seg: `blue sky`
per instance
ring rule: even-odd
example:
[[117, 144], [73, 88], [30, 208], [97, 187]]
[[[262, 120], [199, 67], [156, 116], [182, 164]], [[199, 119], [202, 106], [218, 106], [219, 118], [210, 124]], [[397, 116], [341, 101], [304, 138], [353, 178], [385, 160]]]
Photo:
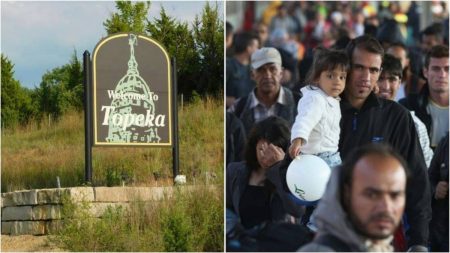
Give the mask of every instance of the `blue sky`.
[[[62, 1], [52, 1], [48, 2], [36, 1], [29, 2], [21, 1], [1, 1], [1, 52], [13, 62], [15, 72], [14, 77], [20, 81], [23, 86], [31, 88], [39, 86], [42, 76], [45, 72], [69, 62], [75, 49], [80, 60], [85, 49], [92, 52], [97, 42], [107, 35], [102, 23], [116, 10], [114, 1], [86, 1], [82, 2]], [[196, 14], [200, 15], [206, 1], [183, 2], [169, 1], [151, 1], [151, 5], [148, 19], [152, 21], [158, 17], [162, 5], [170, 16], [180, 21], [186, 21], [191, 24]], [[223, 12], [223, 2], [218, 2], [219, 10]]]

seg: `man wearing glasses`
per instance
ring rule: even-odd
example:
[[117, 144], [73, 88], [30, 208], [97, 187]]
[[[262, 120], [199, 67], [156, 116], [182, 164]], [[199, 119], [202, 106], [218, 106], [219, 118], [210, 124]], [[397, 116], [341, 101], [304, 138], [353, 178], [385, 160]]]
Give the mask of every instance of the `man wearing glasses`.
[[425, 251], [428, 239], [428, 224], [431, 218], [430, 193], [429, 182], [424, 159], [412, 117], [408, 111], [400, 105], [392, 101], [377, 97], [373, 91], [379, 78], [384, 51], [379, 42], [371, 36], [363, 35], [351, 41], [346, 49], [352, 64], [347, 79], [346, 87], [342, 96], [341, 107], [342, 116], [341, 123], [341, 133], [339, 147], [343, 160], [355, 148], [371, 142], [382, 142], [390, 145], [408, 161], [408, 166], [411, 172], [411, 176], [408, 180], [407, 189], [406, 215], [409, 226], [407, 233], [409, 238], [408, 245], [411, 251]]

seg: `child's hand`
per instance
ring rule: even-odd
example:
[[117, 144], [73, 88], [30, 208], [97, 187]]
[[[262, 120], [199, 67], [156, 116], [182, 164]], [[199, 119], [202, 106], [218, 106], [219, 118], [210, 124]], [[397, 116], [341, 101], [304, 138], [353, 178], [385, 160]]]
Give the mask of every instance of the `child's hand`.
[[289, 148], [289, 154], [293, 160], [297, 155], [299, 155], [301, 147], [303, 143], [303, 142], [301, 138], [299, 138], [294, 139], [294, 140]]

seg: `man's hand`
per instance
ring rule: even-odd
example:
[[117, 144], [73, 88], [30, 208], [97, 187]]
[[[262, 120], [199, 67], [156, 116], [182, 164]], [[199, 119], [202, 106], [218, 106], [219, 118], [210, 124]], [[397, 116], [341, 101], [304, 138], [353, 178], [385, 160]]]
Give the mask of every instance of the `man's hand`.
[[299, 156], [301, 146], [303, 145], [303, 142], [301, 138], [296, 138], [294, 140], [289, 148], [289, 154], [292, 159], [294, 159], [298, 154]]
[[449, 186], [448, 182], [444, 181], [439, 181], [436, 187], [435, 195], [435, 199], [442, 199], [446, 197], [448, 195], [449, 191]]
[[265, 169], [270, 167], [277, 162], [283, 160], [285, 155], [285, 153], [282, 148], [279, 147], [272, 144], [267, 143], [263, 143], [265, 144], [262, 144], [258, 152], [262, 152], [259, 160], [261, 168]]

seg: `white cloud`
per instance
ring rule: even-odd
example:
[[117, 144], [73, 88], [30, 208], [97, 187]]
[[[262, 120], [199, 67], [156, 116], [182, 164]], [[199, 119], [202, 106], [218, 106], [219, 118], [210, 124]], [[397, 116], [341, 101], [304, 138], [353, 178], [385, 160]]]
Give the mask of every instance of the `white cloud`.
[[12, 61], [15, 65], [16, 78], [20, 80], [23, 85], [31, 87], [39, 84], [42, 74], [53, 68], [67, 63], [75, 48], [80, 56], [85, 49], [91, 50], [99, 38], [106, 35], [102, 23], [114, 8], [114, 2], [3, 2], [2, 7], [2, 50]]

